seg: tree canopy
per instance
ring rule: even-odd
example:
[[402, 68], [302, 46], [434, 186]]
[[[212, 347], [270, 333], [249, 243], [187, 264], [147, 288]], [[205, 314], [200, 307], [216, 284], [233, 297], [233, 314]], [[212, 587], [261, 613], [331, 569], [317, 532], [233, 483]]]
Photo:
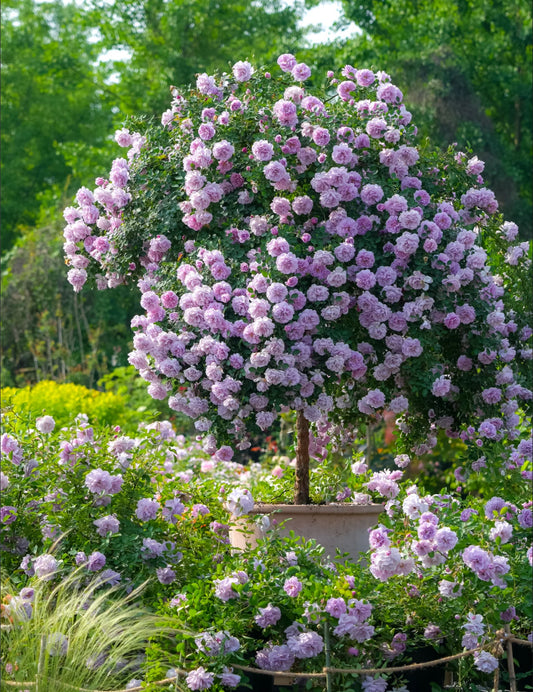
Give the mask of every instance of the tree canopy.
[[2, 14], [2, 98], [1, 121], [2, 173], [2, 238], [4, 251], [11, 246], [22, 227], [32, 226], [36, 222], [40, 206], [70, 190], [82, 179], [71, 180], [83, 169], [83, 159], [89, 155], [92, 162], [97, 163], [92, 153], [104, 144], [111, 128], [113, 115], [102, 86], [103, 80], [96, 63], [98, 51], [96, 45], [92, 43], [77, 7], [59, 2], [37, 3], [32, 0], [21, 0], [20, 3], [5, 2]]
[[298, 25], [298, 19], [303, 10], [303, 3], [299, 0], [288, 6], [280, 0], [263, 0], [259, 2], [244, 2], [237, 0], [127, 0], [110, 4], [104, 0], [91, 0], [86, 3], [88, 21], [94, 26], [98, 24], [101, 37], [101, 46], [105, 49], [120, 47], [132, 56], [115, 66], [121, 76], [116, 87], [122, 113], [133, 114], [152, 112], [159, 115], [169, 104], [169, 85], [183, 86], [193, 82], [195, 73], [208, 72], [221, 67], [227, 67], [237, 59], [253, 58], [264, 63], [271, 61], [281, 52], [296, 49], [302, 42], [305, 33]]

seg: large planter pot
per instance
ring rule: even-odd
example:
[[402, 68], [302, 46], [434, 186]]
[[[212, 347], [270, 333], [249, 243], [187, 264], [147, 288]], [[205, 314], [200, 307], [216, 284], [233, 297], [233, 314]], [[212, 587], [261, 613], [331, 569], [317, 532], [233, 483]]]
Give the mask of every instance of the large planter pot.
[[368, 530], [379, 522], [379, 515], [383, 510], [383, 505], [379, 504], [364, 505], [338, 504], [316, 505], [297, 505], [255, 504], [253, 511], [247, 517], [241, 517], [230, 531], [230, 541], [232, 546], [239, 549], [248, 549], [257, 546], [257, 540], [264, 537], [264, 531], [255, 520], [262, 515], [268, 516], [271, 523], [284, 524], [279, 531], [281, 535], [288, 536], [291, 529], [297, 535], [309, 539], [314, 539], [325, 548], [326, 554], [333, 559], [337, 553], [337, 549], [342, 553], [348, 553], [352, 560], [358, 560], [360, 552], [365, 552], [369, 549]]

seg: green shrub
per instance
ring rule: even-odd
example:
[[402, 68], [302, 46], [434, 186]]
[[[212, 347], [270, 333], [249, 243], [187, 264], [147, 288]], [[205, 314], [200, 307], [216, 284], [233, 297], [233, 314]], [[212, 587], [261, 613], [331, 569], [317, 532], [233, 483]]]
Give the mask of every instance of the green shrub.
[[139, 418], [129, 406], [125, 398], [111, 392], [103, 392], [92, 390], [80, 385], [69, 383], [62, 384], [52, 381], [42, 381], [33, 386], [18, 389], [7, 387], [1, 390], [3, 408], [11, 409], [13, 413], [20, 413], [25, 412], [37, 417], [45, 414], [53, 417], [59, 427], [70, 424], [78, 413], [82, 412], [87, 414], [91, 423], [121, 425], [121, 426], [136, 425]]

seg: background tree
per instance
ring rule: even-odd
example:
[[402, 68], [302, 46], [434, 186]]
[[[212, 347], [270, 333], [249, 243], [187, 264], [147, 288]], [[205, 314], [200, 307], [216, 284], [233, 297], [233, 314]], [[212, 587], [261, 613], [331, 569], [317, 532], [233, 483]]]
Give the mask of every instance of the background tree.
[[11, 386], [48, 379], [72, 381], [90, 387], [96, 387], [97, 381], [114, 367], [126, 365], [130, 338], [129, 321], [138, 311], [138, 299], [134, 291], [121, 286], [118, 293], [93, 291], [82, 296], [74, 295], [65, 277], [61, 231], [63, 223], [53, 222], [26, 232], [24, 239], [10, 253], [2, 281], [2, 313], [4, 318], [1, 333], [2, 361], [2, 384]]
[[460, 148], [470, 146], [487, 164], [483, 176], [494, 191], [506, 216], [520, 225], [522, 237], [531, 237], [532, 191], [531, 165], [533, 112], [531, 98], [532, 76], [532, 27], [531, 4], [525, 0], [497, 0], [487, 3], [474, 0], [343, 0], [345, 16], [362, 28], [362, 33], [346, 43], [339, 52], [344, 60], [389, 71], [395, 82], [403, 89], [422, 134], [444, 147], [455, 141]]
[[234, 0], [134, 0], [110, 3], [105, 0], [90, 0], [85, 4], [89, 26], [99, 26], [102, 49], [120, 48], [130, 57], [114, 65], [120, 78], [112, 88], [116, 91], [122, 114], [152, 113], [159, 116], [169, 105], [169, 85], [183, 86], [193, 82], [195, 74], [228, 67], [238, 58], [254, 58], [257, 63], [268, 63], [284, 51], [295, 50], [303, 44], [306, 31], [297, 23], [304, 11], [304, 0], [297, 0], [288, 5], [280, 0], [263, 0], [251, 3]]
[[2, 184], [2, 244], [4, 252], [11, 246], [23, 228], [33, 226], [37, 221], [40, 207], [54, 206], [63, 192], [70, 195], [89, 174], [88, 167], [107, 165], [110, 153], [107, 146], [104, 157], [97, 156], [98, 148], [103, 145], [112, 129], [112, 106], [104, 89], [104, 75], [96, 63], [99, 49], [82, 21], [81, 11], [74, 5], [65, 5], [61, 2], [38, 3], [33, 0], [21, 0], [15, 3], [8, 0], [4, 5], [2, 13], [2, 106], [1, 110]]

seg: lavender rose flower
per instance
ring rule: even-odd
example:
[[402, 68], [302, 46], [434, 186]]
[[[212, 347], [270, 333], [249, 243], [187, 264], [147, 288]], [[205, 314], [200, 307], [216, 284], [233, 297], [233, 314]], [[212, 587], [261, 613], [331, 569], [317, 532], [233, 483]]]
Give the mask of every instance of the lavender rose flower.
[[288, 671], [294, 663], [295, 657], [293, 653], [287, 645], [272, 645], [256, 653], [256, 662], [259, 667], [266, 670], [283, 671]]
[[311, 658], [321, 653], [324, 647], [324, 643], [322, 637], [315, 632], [310, 631], [308, 632], [304, 632], [287, 640], [287, 645], [296, 658], [304, 659], [305, 658]]
[[253, 497], [248, 489], [238, 488], [228, 494], [225, 506], [231, 512], [234, 517], [238, 517], [248, 513], [253, 509], [254, 503]]
[[233, 589], [233, 586], [239, 583], [238, 577], [228, 577], [221, 579], [214, 579], [215, 589], [215, 596], [225, 602], [231, 599], [235, 599], [239, 598], [239, 593]]
[[481, 651], [474, 654], [475, 667], [482, 672], [488, 673], [493, 672], [497, 668], [499, 664], [497, 659], [493, 655], [486, 651]]
[[170, 567], [168, 566], [164, 568], [159, 568], [156, 570], [157, 578], [160, 583], [164, 585], [170, 584], [175, 581], [176, 577], [176, 572]]
[[255, 622], [262, 628], [273, 625], [281, 618], [281, 612], [279, 608], [269, 603], [265, 608], [259, 608], [259, 612], [254, 618]]
[[106, 561], [106, 557], [100, 552], [96, 551], [89, 555], [87, 562], [87, 566], [90, 571], [97, 571], [101, 569], [105, 565]]
[[47, 434], [53, 432], [55, 425], [55, 419], [51, 416], [47, 415], [36, 419], [36, 427], [39, 432]]
[[159, 505], [157, 501], [147, 498], [143, 498], [138, 501], [136, 511], [135, 513], [138, 519], [142, 521], [146, 521], [155, 519], [157, 514], [157, 510], [159, 509]]
[[111, 535], [119, 532], [120, 523], [115, 515], [108, 515], [96, 520], [92, 522], [97, 528], [97, 532], [100, 536], [105, 537], [109, 534]]
[[50, 554], [43, 554], [36, 558], [33, 563], [33, 567], [36, 576], [46, 581], [52, 580], [59, 566], [59, 562]]
[[299, 581], [297, 577], [293, 576], [285, 580], [283, 588], [284, 590], [289, 596], [294, 597], [298, 596], [303, 587], [303, 583]]
[[186, 678], [186, 683], [190, 690], [205, 690], [210, 688], [214, 681], [214, 674], [206, 671], [203, 667], [199, 667], [188, 674]]
[[235, 688], [239, 684], [241, 677], [238, 675], [233, 673], [232, 670], [225, 667], [223, 673], [218, 676], [222, 684], [226, 687]]

